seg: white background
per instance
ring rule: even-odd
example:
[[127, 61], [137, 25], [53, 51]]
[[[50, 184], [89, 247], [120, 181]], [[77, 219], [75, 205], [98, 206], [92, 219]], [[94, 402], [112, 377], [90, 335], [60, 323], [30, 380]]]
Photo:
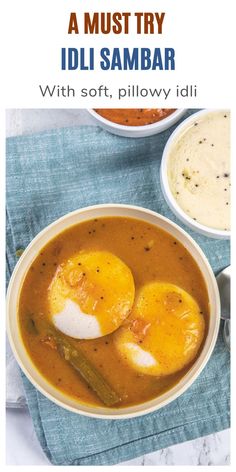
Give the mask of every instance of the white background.
[[[177, 85], [196, 84], [198, 89], [198, 98], [175, 98], [171, 95], [170, 100], [158, 100], [158, 106], [179, 107], [230, 107], [232, 98], [231, 94], [233, 57], [230, 45], [232, 40], [233, 22], [233, 14], [230, 1], [223, 2], [218, 0], [149, 0], [143, 1], [123, 0], [115, 1], [97, 0], [82, 2], [78, 0], [8, 0], [5, 7], [9, 21], [2, 24], [4, 42], [5, 66], [4, 71], [7, 75], [7, 88], [2, 90], [4, 99], [8, 108], [63, 107], [87, 108], [100, 106], [145, 107], [153, 107], [153, 98], [146, 99], [136, 98], [123, 102], [101, 98], [88, 99], [55, 97], [43, 99], [38, 85], [69, 85], [77, 89], [81, 87], [97, 87], [104, 83], [113, 91], [128, 84], [137, 84], [143, 87], [170, 87], [174, 90]], [[176, 52], [176, 71], [101, 71], [98, 66], [96, 71], [60, 71], [60, 52], [62, 47], [94, 47], [98, 52], [101, 47], [151, 47], [173, 47]], [[131, 21], [131, 35], [120, 34], [99, 35], [67, 34], [70, 14], [74, 10], [82, 20], [83, 11], [131, 11], [165, 12], [162, 35], [135, 35], [135, 22]]]

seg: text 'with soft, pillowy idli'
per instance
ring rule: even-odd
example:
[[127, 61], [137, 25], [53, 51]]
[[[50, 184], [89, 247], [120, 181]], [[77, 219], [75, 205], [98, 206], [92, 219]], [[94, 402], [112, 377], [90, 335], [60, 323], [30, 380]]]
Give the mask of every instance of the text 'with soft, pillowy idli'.
[[118, 328], [122, 323], [125, 318], [129, 315], [133, 305], [135, 293], [135, 288], [132, 273], [126, 264], [116, 256], [106, 251], [93, 251], [89, 252], [82, 252], [71, 258], [59, 266], [49, 288], [48, 296], [50, 311], [50, 317], [55, 327], [63, 333], [72, 337], [80, 339], [91, 339], [100, 337], [109, 334]]

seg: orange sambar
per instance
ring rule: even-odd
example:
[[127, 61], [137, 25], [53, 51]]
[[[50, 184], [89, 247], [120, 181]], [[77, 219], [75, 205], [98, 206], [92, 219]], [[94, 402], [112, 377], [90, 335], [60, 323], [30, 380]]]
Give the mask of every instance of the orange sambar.
[[[135, 286], [135, 290], [137, 294], [144, 285], [154, 281], [175, 284], [188, 292], [197, 302], [204, 317], [206, 328], [205, 337], [207, 333], [209, 311], [208, 295], [204, 279], [198, 266], [192, 256], [181, 243], [168, 233], [157, 227], [137, 219], [121, 217], [103, 217], [77, 224], [60, 233], [45, 246], [35, 258], [24, 279], [19, 299], [18, 316], [22, 338], [27, 351], [35, 366], [46, 379], [55, 387], [65, 394], [87, 404], [102, 405], [101, 401], [73, 367], [62, 357], [47, 335], [45, 325], [48, 321], [49, 312], [48, 289], [59, 266], [81, 251], [108, 251], [121, 259], [130, 269], [133, 275]], [[97, 339], [83, 340], [68, 338], [75, 348], [79, 348], [87, 358], [103, 376], [109, 384], [119, 395], [121, 402], [114, 406], [118, 408], [142, 403], [160, 395], [174, 386], [182, 378], [199, 355], [201, 347], [192, 362], [183, 369], [171, 375], [157, 377], [143, 374], [136, 371], [123, 360], [115, 347], [115, 332]]]

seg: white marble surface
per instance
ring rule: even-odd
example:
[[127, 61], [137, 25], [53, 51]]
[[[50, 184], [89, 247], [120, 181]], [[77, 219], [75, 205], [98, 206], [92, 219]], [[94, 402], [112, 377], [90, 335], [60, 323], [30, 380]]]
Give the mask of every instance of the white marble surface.
[[29, 109], [21, 110], [15, 109], [17, 110], [6, 110], [6, 135], [8, 136], [25, 135], [40, 132], [46, 130], [57, 128], [84, 125], [94, 125], [94, 122], [92, 118], [86, 110], [66, 109]]
[[[230, 462], [230, 431], [226, 430], [221, 432], [180, 444], [149, 454], [140, 457], [128, 462], [122, 463], [122, 465], [219, 465], [228, 465]], [[8, 408], [6, 415], [6, 461], [7, 465], [48, 465], [49, 463], [42, 450], [36, 437], [31, 419], [27, 409]], [[93, 122], [85, 110], [65, 109], [51, 109], [47, 110], [39, 109], [30, 109], [26, 110], [6, 110], [6, 135], [11, 136], [29, 134], [53, 128], [93, 124]], [[9, 406], [15, 406], [20, 397], [22, 403], [22, 399], [23, 391], [20, 377], [17, 373], [17, 369], [11, 353], [8, 347], [7, 352], [7, 402]]]

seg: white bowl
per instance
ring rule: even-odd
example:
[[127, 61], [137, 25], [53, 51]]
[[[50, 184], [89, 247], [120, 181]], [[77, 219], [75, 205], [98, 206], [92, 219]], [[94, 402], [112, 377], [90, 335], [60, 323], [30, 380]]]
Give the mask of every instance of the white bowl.
[[171, 135], [168, 140], [166, 144], [163, 152], [160, 170], [160, 181], [163, 194], [166, 201], [168, 205], [175, 215], [184, 223], [189, 227], [199, 233], [212, 238], [219, 239], [230, 239], [230, 231], [226, 231], [214, 228], [209, 227], [199, 223], [187, 215], [178, 204], [172, 193], [169, 185], [168, 176], [168, 162], [170, 150], [174, 142], [182, 133], [186, 126], [196, 121], [197, 118], [209, 113], [210, 109], [205, 109], [200, 111], [193, 114], [182, 122], [177, 127]]
[[93, 109], [89, 109], [87, 110], [96, 122], [100, 126], [111, 133], [117, 135], [125, 137], [137, 138], [146, 137], [160, 133], [165, 130], [169, 128], [173, 125], [186, 113], [186, 109], [178, 109], [165, 118], [152, 124], [140, 126], [127, 126], [118, 124], [104, 118], [100, 115]]
[[[218, 333], [220, 318], [220, 302], [218, 288], [214, 274], [203, 252], [192, 238], [182, 229], [166, 218], [152, 211], [139, 207], [114, 204], [107, 204], [93, 206], [74, 211], [57, 220], [42, 231], [36, 236], [24, 252], [17, 264], [10, 280], [7, 296], [7, 330], [11, 347], [19, 365], [32, 384], [44, 395], [50, 400], [69, 411], [97, 418], [121, 419], [140, 416], [158, 409], [171, 402], [188, 389], [204, 368], [214, 348]], [[44, 246], [53, 238], [67, 228], [77, 223], [96, 218], [108, 216], [121, 216], [139, 219], [163, 229], [172, 235], [183, 244], [195, 260], [204, 278], [207, 288], [210, 305], [210, 311], [209, 330], [202, 351], [194, 364], [182, 379], [172, 388], [158, 397], [142, 404], [120, 409], [90, 406], [71, 399], [51, 385], [39, 372], [31, 360], [24, 346], [19, 327], [17, 314], [19, 297], [22, 285], [27, 272], [33, 261]]]

